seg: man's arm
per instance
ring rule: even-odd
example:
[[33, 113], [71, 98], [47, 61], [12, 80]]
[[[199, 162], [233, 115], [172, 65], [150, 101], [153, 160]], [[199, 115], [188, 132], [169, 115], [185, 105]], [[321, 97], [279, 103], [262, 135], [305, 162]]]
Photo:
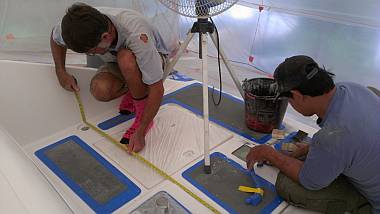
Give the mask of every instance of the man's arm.
[[163, 81], [161, 80], [149, 86], [148, 87], [148, 92], [149, 92], [147, 100], [146, 107], [144, 110], [140, 127], [138, 128], [136, 132], [142, 135], [143, 135], [145, 130], [148, 126], [149, 124], [154, 118], [158, 111], [161, 104], [162, 99], [164, 92]]
[[299, 174], [303, 165], [303, 162], [295, 158], [288, 156], [277, 151], [270, 146], [266, 145], [260, 145], [252, 148], [246, 158], [247, 164], [248, 169], [252, 169], [254, 164], [257, 162], [265, 161], [269, 161], [273, 165], [294, 181], [299, 183]]
[[145, 135], [144, 133], [148, 126], [154, 118], [158, 111], [164, 93], [163, 82], [161, 79], [160, 81], [148, 86], [149, 94], [146, 102], [146, 106], [143, 113], [141, 123], [139, 127], [136, 131], [132, 136], [129, 142], [128, 146], [128, 150], [132, 151], [137, 152], [141, 151], [144, 148], [145, 144]]
[[61, 86], [67, 90], [72, 91], [79, 91], [79, 89], [73, 76], [72, 76], [66, 72], [65, 65], [66, 54], [67, 48], [63, 46], [58, 45], [53, 39], [53, 34], [51, 34], [50, 43], [51, 50], [55, 66], [55, 69], [57, 77]]
[[273, 148], [274, 153], [269, 159], [270, 162], [287, 176], [296, 182], [299, 182], [299, 174], [303, 165], [303, 162], [295, 158], [288, 156], [277, 151], [276, 152]]

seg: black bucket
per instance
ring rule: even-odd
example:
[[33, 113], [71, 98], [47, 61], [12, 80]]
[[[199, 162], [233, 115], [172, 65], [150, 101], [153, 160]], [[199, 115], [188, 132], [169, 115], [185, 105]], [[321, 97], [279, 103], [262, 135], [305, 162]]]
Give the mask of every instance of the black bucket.
[[280, 98], [275, 101], [276, 92], [276, 88], [273, 79], [267, 78], [256, 78], [252, 79], [243, 81], [243, 89], [245, 93], [245, 118], [246, 124], [248, 128], [258, 132], [266, 133], [270, 133], [274, 129], [279, 128], [281, 124], [287, 108], [288, 102], [288, 98]]

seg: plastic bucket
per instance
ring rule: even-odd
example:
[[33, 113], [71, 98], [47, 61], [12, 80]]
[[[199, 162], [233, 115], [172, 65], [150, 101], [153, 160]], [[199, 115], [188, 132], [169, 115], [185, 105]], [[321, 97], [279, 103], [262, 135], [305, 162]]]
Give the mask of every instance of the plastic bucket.
[[276, 88], [274, 84], [275, 80], [268, 78], [256, 78], [252, 79], [243, 81], [243, 89], [245, 93], [245, 118], [246, 124], [248, 128], [258, 132], [266, 133], [270, 133], [274, 128], [279, 128], [281, 124], [287, 108], [288, 102], [288, 98], [280, 98], [275, 101], [276, 92]]

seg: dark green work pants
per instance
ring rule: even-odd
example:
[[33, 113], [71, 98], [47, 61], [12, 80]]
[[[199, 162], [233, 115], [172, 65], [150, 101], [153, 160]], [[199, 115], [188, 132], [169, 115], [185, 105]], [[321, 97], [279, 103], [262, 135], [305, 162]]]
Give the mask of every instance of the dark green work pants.
[[324, 213], [343, 213], [364, 214], [371, 213], [371, 207], [367, 200], [361, 195], [347, 179], [346, 177], [342, 176], [339, 177], [327, 187], [317, 191], [307, 190], [299, 184], [293, 181], [282, 173], [280, 171], [275, 184], [277, 193], [282, 197], [290, 204], [299, 207]]

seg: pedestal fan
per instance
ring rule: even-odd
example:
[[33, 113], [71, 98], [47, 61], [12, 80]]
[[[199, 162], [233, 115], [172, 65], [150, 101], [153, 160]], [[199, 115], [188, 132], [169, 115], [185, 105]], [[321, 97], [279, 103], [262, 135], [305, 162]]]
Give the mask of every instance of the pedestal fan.
[[204, 169], [207, 174], [211, 174], [209, 139], [209, 119], [208, 96], [208, 91], [207, 44], [207, 37], [209, 34], [214, 44], [218, 49], [218, 53], [221, 57], [242, 97], [244, 97], [244, 93], [240, 83], [232, 69], [222, 49], [219, 48], [218, 41], [214, 31], [215, 27], [213, 23], [208, 20], [211, 17], [221, 13], [233, 6], [238, 0], [158, 0], [164, 5], [175, 12], [186, 17], [197, 18], [192, 27], [189, 31], [185, 40], [180, 47], [178, 52], [170, 62], [164, 72], [164, 80], [173, 68], [193, 37], [195, 33], [199, 33], [199, 57], [202, 61], [202, 71], [203, 93], [203, 108], [204, 130], [204, 158], [205, 160]]

